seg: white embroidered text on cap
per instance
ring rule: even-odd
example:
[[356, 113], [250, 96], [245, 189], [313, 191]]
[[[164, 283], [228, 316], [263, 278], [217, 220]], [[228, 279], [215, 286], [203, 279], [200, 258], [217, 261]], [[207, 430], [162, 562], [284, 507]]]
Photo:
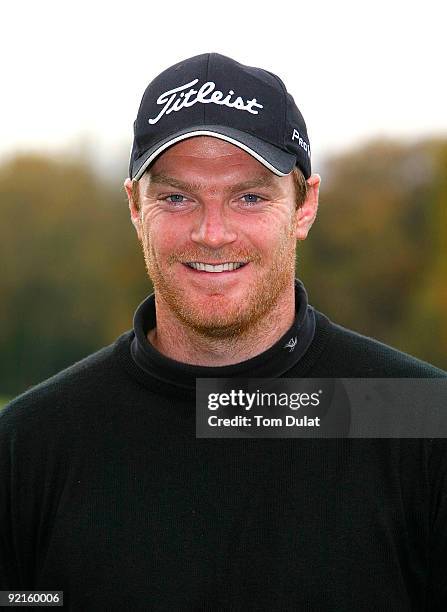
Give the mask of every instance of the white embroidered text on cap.
[[[207, 104], [211, 103], [249, 112], [252, 114], [258, 114], [258, 110], [255, 110], [255, 107], [263, 109], [263, 106], [257, 102], [256, 97], [245, 101], [239, 96], [232, 100], [231, 99], [235, 92], [231, 88], [225, 97], [222, 91], [215, 89], [216, 85], [213, 81], [205, 82], [197, 91], [192, 87], [198, 83], [199, 79], [195, 79], [190, 82], [165, 92], [160, 95], [157, 100], [157, 105], [164, 105], [159, 114], [154, 118], [147, 119], [150, 124], [154, 124], [158, 122], [163, 115], [178, 111], [186, 107], [190, 107], [197, 103]], [[185, 90], [190, 87], [189, 91], [185, 92]], [[212, 95], [207, 99], [208, 94]]]

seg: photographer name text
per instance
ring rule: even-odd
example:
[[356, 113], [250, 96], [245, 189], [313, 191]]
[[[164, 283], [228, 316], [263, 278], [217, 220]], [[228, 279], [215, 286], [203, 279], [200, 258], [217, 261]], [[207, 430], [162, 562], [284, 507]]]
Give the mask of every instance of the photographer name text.
[[223, 418], [216, 415], [211, 415], [208, 419], [208, 425], [212, 427], [252, 427], [250, 426], [261, 427], [320, 427], [320, 417], [309, 418], [306, 415], [299, 418], [292, 415], [287, 415], [284, 417], [265, 417], [262, 415], [254, 415], [250, 417], [238, 415], [231, 418]]

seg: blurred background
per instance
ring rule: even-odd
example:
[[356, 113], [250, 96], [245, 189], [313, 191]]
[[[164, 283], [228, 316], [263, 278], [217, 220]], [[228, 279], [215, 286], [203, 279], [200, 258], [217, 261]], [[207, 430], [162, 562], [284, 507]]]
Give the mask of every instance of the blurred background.
[[3, 30], [0, 45], [3, 92], [0, 109], [0, 403], [115, 339], [131, 326], [134, 309], [151, 290], [129, 215], [123, 187], [132, 137], [132, 125], [145, 86], [158, 72], [181, 59], [203, 52], [218, 51], [246, 64], [264, 67], [280, 75], [306, 118], [313, 154], [313, 170], [322, 175], [321, 211], [308, 240], [298, 248], [297, 274], [306, 283], [311, 303], [335, 321], [447, 369], [447, 96], [445, 80], [445, 3], [429, 0], [422, 4], [409, 1], [341, 2], [283, 3], [274, 6], [251, 2], [184, 3], [174, 0], [158, 5], [130, 0], [118, 6], [93, 1], [73, 4], [45, 1], [3, 5], [1, 12]]

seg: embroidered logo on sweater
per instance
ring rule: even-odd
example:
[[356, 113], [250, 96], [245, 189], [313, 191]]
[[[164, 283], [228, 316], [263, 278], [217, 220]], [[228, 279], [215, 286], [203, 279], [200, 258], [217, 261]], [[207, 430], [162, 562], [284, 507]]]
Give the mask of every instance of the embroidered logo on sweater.
[[293, 337], [295, 338], [291, 338], [287, 344], [283, 346], [285, 347], [283, 348], [288, 348], [291, 353], [295, 348], [297, 344], [297, 337]]

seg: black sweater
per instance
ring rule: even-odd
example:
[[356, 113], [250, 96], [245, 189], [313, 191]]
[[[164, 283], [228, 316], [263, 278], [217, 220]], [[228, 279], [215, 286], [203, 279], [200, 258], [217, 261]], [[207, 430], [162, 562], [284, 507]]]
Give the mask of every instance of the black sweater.
[[[17, 398], [0, 415], [0, 589], [64, 590], [65, 609], [76, 611], [197, 610], [301, 610], [317, 612], [447, 610], [447, 450], [445, 440], [334, 439], [195, 439], [194, 377], [246, 376], [329, 377], [439, 377], [446, 373], [377, 342], [344, 329], [306, 305], [297, 286], [297, 318], [291, 330], [264, 354], [241, 364], [219, 368], [196, 368], [163, 357], [148, 344], [144, 333], [156, 321], [152, 296], [137, 311], [134, 328], [115, 342]], [[298, 337], [296, 352], [283, 349], [289, 337]]]

